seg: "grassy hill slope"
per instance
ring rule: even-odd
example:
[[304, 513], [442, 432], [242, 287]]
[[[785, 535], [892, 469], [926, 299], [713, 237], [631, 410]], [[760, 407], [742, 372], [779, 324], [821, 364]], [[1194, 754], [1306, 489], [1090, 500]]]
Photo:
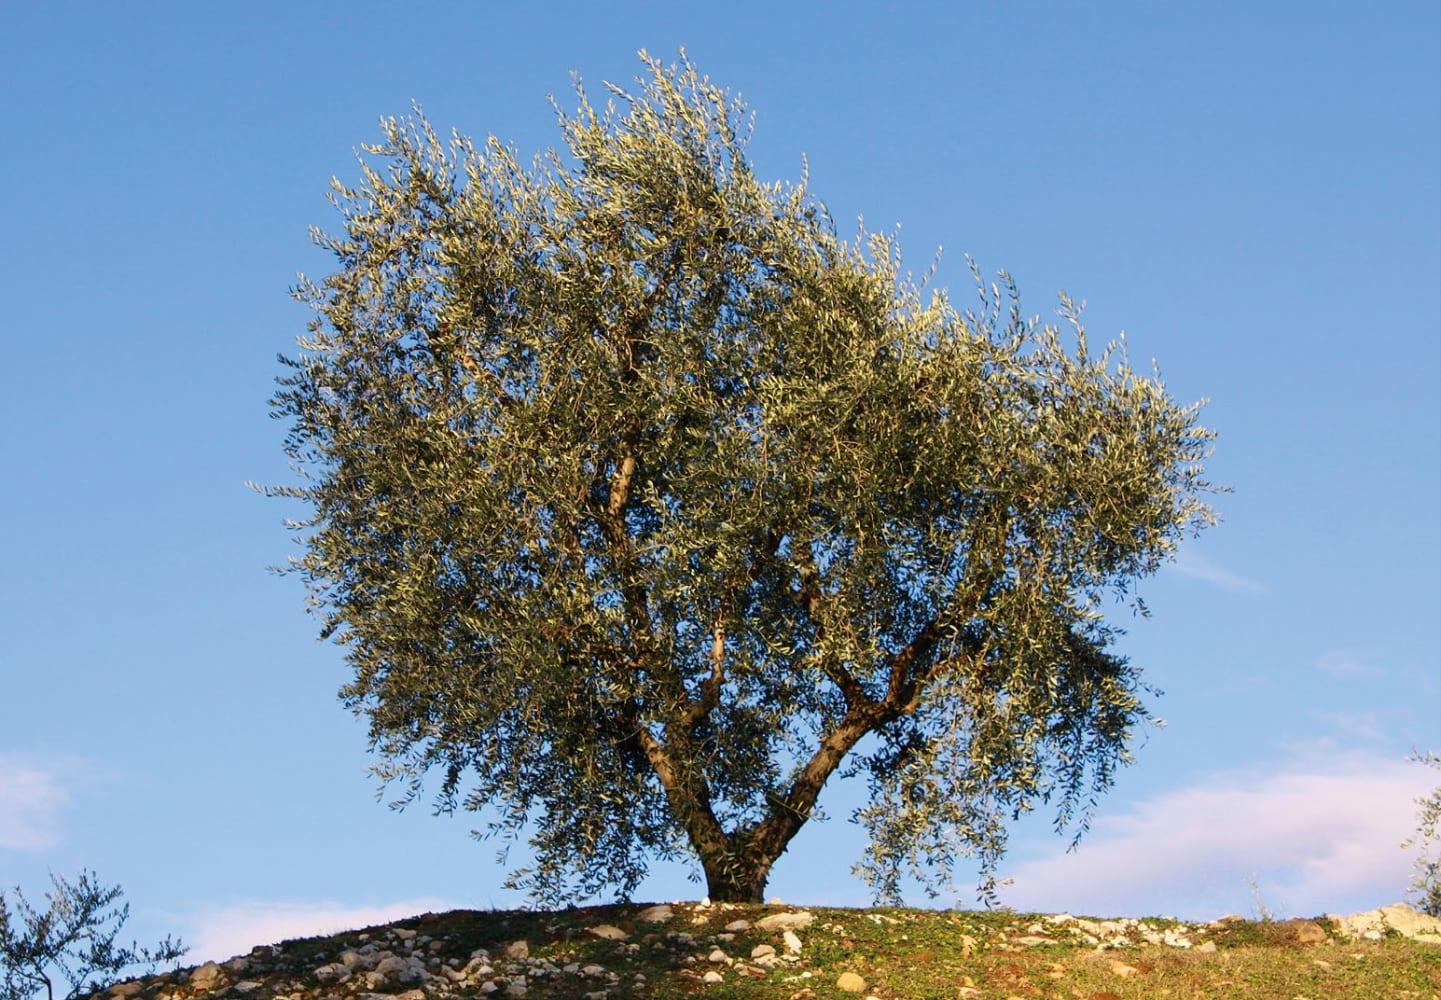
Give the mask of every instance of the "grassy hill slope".
[[1161, 919], [1103, 921], [1016, 913], [675, 904], [668, 906], [619, 905], [547, 912], [465, 911], [422, 915], [385, 926], [257, 948], [247, 957], [123, 984], [110, 991], [114, 1000], [362, 1000], [509, 997], [609, 1000], [708, 996], [728, 1000], [801, 1000], [805, 998], [878, 998], [882, 1000], [959, 1000], [963, 998], [1064, 998], [1068, 1000], [1140, 1000], [1144, 998], [1248, 998], [1283, 1000], [1335, 998], [1441, 998], [1441, 946], [1392, 935], [1373, 940], [1348, 940], [1328, 921], [1251, 922], [1235, 918], [1202, 926]]

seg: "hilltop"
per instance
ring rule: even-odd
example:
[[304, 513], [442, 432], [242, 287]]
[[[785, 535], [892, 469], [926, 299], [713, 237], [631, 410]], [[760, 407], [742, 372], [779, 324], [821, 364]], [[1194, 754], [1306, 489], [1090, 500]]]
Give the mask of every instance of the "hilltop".
[[458, 911], [424, 914], [383, 926], [257, 947], [248, 955], [119, 984], [104, 994], [113, 1000], [459, 1000], [463, 998], [612, 1000], [705, 996], [733, 1000], [957, 1000], [961, 998], [1114, 1000], [1166, 997], [1241, 997], [1286, 1000], [1350, 997], [1441, 998], [1441, 923], [1399, 906], [1350, 918], [1253, 922], [1234, 915], [1201, 925], [1162, 918], [1110, 919], [1012, 913], [675, 903], [601, 906], [554, 911]]

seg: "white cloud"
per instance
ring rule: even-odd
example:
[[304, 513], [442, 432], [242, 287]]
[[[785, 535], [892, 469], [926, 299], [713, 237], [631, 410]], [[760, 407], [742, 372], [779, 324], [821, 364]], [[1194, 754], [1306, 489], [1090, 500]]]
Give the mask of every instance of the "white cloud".
[[1316, 660], [1315, 667], [1323, 672], [1339, 678], [1365, 678], [1381, 676], [1382, 671], [1364, 657], [1354, 653], [1341, 650], [1333, 650], [1325, 653]]
[[1353, 745], [1357, 743], [1384, 744], [1395, 730], [1394, 726], [1388, 727], [1383, 719], [1382, 714], [1376, 711], [1317, 711], [1312, 713], [1313, 717], [1348, 740]]
[[54, 846], [59, 841], [58, 814], [71, 798], [62, 774], [65, 769], [57, 764], [40, 761], [31, 755], [4, 751], [0, 756], [0, 849], [10, 849], [36, 851]]
[[188, 932], [179, 935], [191, 949], [184, 961], [191, 963], [225, 959], [248, 952], [256, 945], [277, 943], [284, 940], [330, 934], [394, 921], [427, 912], [442, 912], [457, 908], [456, 905], [429, 896], [374, 905], [352, 905], [336, 902], [245, 902], [205, 911], [192, 918]]
[[1225, 569], [1204, 556], [1189, 549], [1181, 549], [1172, 562], [1165, 564], [1167, 570], [1208, 583], [1230, 592], [1259, 594], [1265, 592], [1265, 587], [1258, 582]]
[[1120, 816], [1099, 818], [1076, 851], [1031, 858], [1010, 871], [1015, 883], [1002, 897], [1015, 908], [1108, 915], [1170, 914], [1190, 919], [1212, 918], [1225, 912], [1257, 913], [1258, 906], [1247, 880], [1255, 877], [1262, 903], [1279, 915], [1348, 911], [1397, 901], [1405, 892], [1414, 855], [1399, 846], [1416, 829], [1417, 798], [1428, 793], [1435, 775], [1416, 763], [1368, 753], [1354, 754], [1272, 770], [1225, 775], [1152, 797]]

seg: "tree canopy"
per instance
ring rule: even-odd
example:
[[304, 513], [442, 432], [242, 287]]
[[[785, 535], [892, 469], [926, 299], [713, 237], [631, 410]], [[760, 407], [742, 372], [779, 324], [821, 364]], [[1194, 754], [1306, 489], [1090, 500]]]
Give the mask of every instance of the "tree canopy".
[[1093, 357], [1075, 306], [1061, 298], [1067, 333], [1023, 314], [1009, 278], [979, 286], [979, 305], [963, 311], [904, 272], [894, 239], [868, 233], [846, 242], [805, 183], [763, 183], [745, 158], [751, 123], [743, 104], [683, 60], [670, 67], [641, 53], [647, 74], [597, 108], [578, 83], [576, 111], [556, 109], [563, 145], [528, 162], [498, 140], [441, 139], [423, 117], [383, 121], [384, 142], [365, 147], [358, 184], [333, 183], [343, 227], [314, 237], [335, 255], [335, 273], [297, 289], [316, 315], [273, 400], [273, 414], [291, 423], [286, 448], [304, 480], [269, 492], [309, 502], [296, 569], [355, 673], [341, 696], [368, 719], [378, 772], [414, 798], [437, 772], [440, 809], [489, 810], [488, 831], [530, 835], [535, 861], [511, 877], [544, 899], [634, 890], [652, 858], [698, 858], [713, 899], [760, 900], [768, 873], [837, 771], [867, 779], [871, 803], [856, 813], [872, 844], [858, 867], [882, 898], [896, 898], [908, 872], [940, 885], [960, 856], [978, 857], [985, 892], [1004, 849], [1006, 823], [1039, 802], [1054, 802], [1059, 825], [1079, 828], [1149, 714], [1140, 672], [1115, 653], [1100, 603], [1158, 567], [1185, 534], [1213, 522], [1201, 465], [1214, 435], [1111, 345]]

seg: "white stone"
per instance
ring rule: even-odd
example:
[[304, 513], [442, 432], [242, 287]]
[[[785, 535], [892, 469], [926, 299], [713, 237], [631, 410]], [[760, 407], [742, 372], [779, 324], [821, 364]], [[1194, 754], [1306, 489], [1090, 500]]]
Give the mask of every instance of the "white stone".
[[1429, 916], [1404, 903], [1398, 903], [1376, 909], [1347, 915], [1327, 914], [1328, 918], [1342, 935], [1353, 938], [1358, 936], [1373, 940], [1379, 939], [1389, 929], [1409, 938], [1441, 944], [1441, 918]]
[[332, 963], [320, 967], [314, 970], [314, 975], [323, 983], [341, 982], [351, 977], [351, 970], [346, 964]]
[[400, 972], [407, 969], [407, 963], [402, 959], [394, 955], [390, 955], [380, 960], [374, 968], [374, 972], [384, 976]]
[[795, 911], [768, 915], [755, 922], [754, 928], [761, 931], [771, 931], [785, 929], [797, 930], [807, 928], [814, 922], [814, 915], [808, 911]]
[[702, 980], [707, 983], [720, 983], [724, 981], [723, 975], [715, 970], [706, 972]]
[[627, 940], [629, 936], [627, 933], [618, 927], [608, 924], [602, 924], [588, 928], [588, 933], [596, 937], [608, 940], [623, 941]]
[[636, 919], [644, 922], [661, 923], [671, 920], [674, 915], [671, 905], [659, 904], [642, 910], [636, 915]]
[[198, 989], [209, 990], [225, 979], [224, 974], [219, 964], [214, 962], [207, 962], [193, 970], [189, 977], [190, 984]]
[[786, 929], [783, 933], [783, 939], [787, 952], [791, 954], [799, 954], [802, 948], [802, 943], [800, 938], [790, 929]]

